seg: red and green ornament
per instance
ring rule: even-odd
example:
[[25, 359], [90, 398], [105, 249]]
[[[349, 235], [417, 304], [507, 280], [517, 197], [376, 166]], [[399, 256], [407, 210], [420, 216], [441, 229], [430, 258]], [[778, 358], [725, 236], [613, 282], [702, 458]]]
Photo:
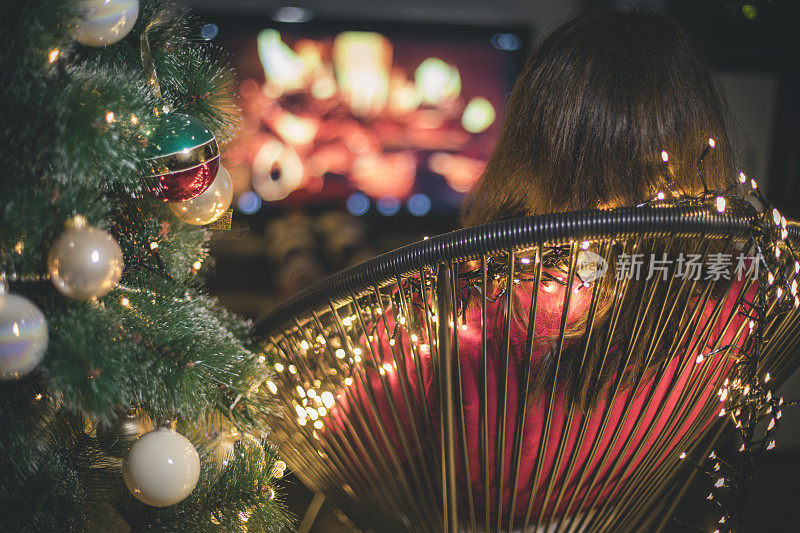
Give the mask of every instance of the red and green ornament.
[[150, 133], [147, 138], [148, 163], [150, 171], [149, 189], [156, 197], [166, 202], [183, 202], [196, 197], [204, 192], [213, 182], [219, 168], [219, 148], [214, 134], [200, 121], [188, 115], [177, 113], [172, 113], [163, 116], [161, 121]]

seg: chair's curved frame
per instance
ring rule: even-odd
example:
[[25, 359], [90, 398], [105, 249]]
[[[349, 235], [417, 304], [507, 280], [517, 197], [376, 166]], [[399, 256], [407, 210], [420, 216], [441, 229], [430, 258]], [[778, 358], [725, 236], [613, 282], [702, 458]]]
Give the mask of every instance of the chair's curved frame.
[[[582, 241], [603, 242], [632, 238], [702, 238], [730, 242], [750, 242], [759, 216], [754, 213], [750, 216], [715, 211], [704, 207], [680, 207], [641, 207], [610, 210], [574, 212], [505, 220], [456, 231], [411, 244], [362, 263], [318, 282], [282, 304], [258, 322], [256, 332], [263, 341], [286, 354], [292, 350], [285, 341], [307, 324], [318, 324], [320, 313], [334, 313], [342, 306], [368, 296], [412, 273], [436, 272], [438, 316], [452, 316], [453, 310], [448, 295], [455, 295], [452, 278], [457, 275], [453, 263], [508, 253], [510, 263], [516, 251], [533, 247], [570, 244], [574, 247]], [[442, 433], [444, 442], [441, 452], [441, 522], [443, 531], [460, 531], [455, 484], [455, 448], [454, 409], [459, 391], [454, 387], [440, 386], [443, 405]], [[457, 383], [457, 372], [450, 357], [440, 357], [442, 383]], [[452, 353], [452, 328], [437, 327], [439, 353]], [[796, 246], [800, 243], [800, 225], [788, 223], [788, 240]], [[776, 348], [784, 352], [797, 351], [800, 339], [794, 337]], [[773, 369], [773, 376], [779, 380], [786, 377], [790, 367], [786, 361], [780, 361], [780, 368]], [[780, 330], [797, 329], [799, 317], [794, 317], [781, 323]], [[284, 450], [291, 463], [294, 458], [297, 467], [309, 465], [289, 450]], [[301, 428], [289, 425], [284, 429], [287, 433]], [[472, 530], [476, 529], [474, 512], [471, 508]], [[509, 531], [514, 527], [511, 519], [508, 524]], [[339, 493], [346, 498], [353, 494]], [[606, 515], [606, 524], [612, 519]], [[501, 527], [498, 517], [497, 530]]]
[[[312, 312], [327, 309], [331, 303], [335, 305], [378, 284], [383, 285], [393, 282], [397, 276], [448, 261], [463, 261], [512, 249], [521, 249], [537, 245], [558, 244], [571, 240], [585, 240], [619, 239], [632, 236], [717, 237], [732, 237], [743, 242], [750, 238], [753, 219], [744, 218], [703, 208], [622, 208], [613, 210], [572, 212], [504, 220], [455, 231], [410, 244], [348, 268], [314, 284], [279, 305], [257, 323], [261, 336], [297, 319], [308, 319]], [[800, 242], [800, 224], [789, 223], [789, 235]]]

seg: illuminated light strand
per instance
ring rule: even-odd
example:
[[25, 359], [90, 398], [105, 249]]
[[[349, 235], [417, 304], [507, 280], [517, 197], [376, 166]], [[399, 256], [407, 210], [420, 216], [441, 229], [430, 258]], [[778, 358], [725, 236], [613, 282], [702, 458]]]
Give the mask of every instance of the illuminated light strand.
[[[347, 372], [363, 372], [378, 370], [382, 374], [393, 371], [395, 367], [388, 363], [379, 364], [371, 361], [366, 363], [363, 368], [358, 369], [353, 365], [361, 362], [361, 349], [350, 347], [355, 343], [375, 342], [381, 336], [374, 336], [375, 330], [369, 332], [359, 331], [364, 325], [357, 320], [357, 314], [340, 318], [342, 337], [334, 337], [326, 331], [325, 336], [316, 336], [318, 344], [328, 343], [332, 348], [325, 353], [335, 355], [335, 358], [326, 357], [325, 361], [332, 361], [340, 371], [337, 375], [334, 369], [328, 369], [322, 386], [314, 385], [317, 391], [314, 396], [317, 406], [311, 407], [303, 400], [303, 416], [297, 419], [298, 424], [304, 426], [308, 424], [308, 420], [313, 420], [308, 408], [314, 409], [318, 416], [313, 425], [315, 429], [322, 429], [323, 425], [321, 418], [329, 412], [336, 397], [329, 389], [331, 382], [334, 389], [341, 386], [352, 386], [353, 380]], [[742, 413], [744, 408], [750, 409], [765, 398], [768, 403], [772, 398], [771, 393], [760, 384], [756, 387], [746, 374], [731, 381], [726, 376], [724, 386], [716, 391], [721, 403], [726, 404], [720, 407], [719, 416], [730, 416], [736, 426], [742, 430], [748, 426], [748, 419]], [[781, 295], [792, 294], [796, 296], [798, 281], [790, 279], [781, 270], [774, 268], [771, 257], [765, 257], [765, 264], [771, 265], [768, 272], [769, 284], [776, 288], [769, 293]], [[702, 205], [717, 212], [736, 211], [741, 205], [726, 194], [718, 191], [706, 191]], [[715, 462], [712, 468], [716, 472], [721, 472], [716, 478], [716, 488], [735, 489], [736, 476], [725, 470], [722, 476], [720, 462]], [[357, 302], [364, 316], [370, 320], [385, 313], [391, 322], [387, 307], [374, 307], [373, 303], [366, 305], [363, 299]], [[785, 240], [785, 218], [778, 213], [777, 221], [770, 231], [768, 240], [773, 243], [778, 233]], [[791, 250], [788, 254], [785, 248], [773, 249], [762, 245], [761, 248], [766, 252], [774, 251], [767, 256], [775, 256], [775, 260], [781, 260], [783, 255], [792, 255]], [[756, 335], [758, 328], [762, 326], [763, 318], [750, 319], [748, 325], [752, 334]], [[775, 410], [775, 415], [769, 419], [768, 432], [776, 429], [778, 425], [776, 421], [780, 418], [780, 412]], [[395, 316], [398, 324], [404, 325], [406, 309], [395, 309]], [[305, 340], [291, 348], [298, 354], [311, 348]], [[411, 332], [407, 338], [422, 350], [420, 335]], [[714, 352], [697, 355], [696, 364], [701, 364], [718, 352]], [[317, 334], [310, 329], [304, 329], [301, 334], [311, 340]], [[457, 319], [453, 324], [453, 328], [464, 328], [468, 326]], [[430, 312], [427, 317], [432, 324], [437, 322], [436, 313]], [[520, 257], [519, 262], [526, 265], [531, 263], [531, 257]], [[739, 183], [746, 184], [748, 178], [741, 172], [738, 178]], [[774, 440], [768, 440], [765, 448], [771, 450], [774, 446]], [[504, 276], [491, 271], [489, 275], [496, 279], [500, 279]], [[768, 372], [759, 382], [767, 383], [770, 379]], [[582, 241], [580, 247], [585, 250], [589, 247], [588, 241]], [[795, 274], [800, 273], [800, 264], [795, 260]], [[708, 148], [713, 148], [715, 144], [713, 138], [709, 138]], [[397, 337], [388, 339], [389, 345], [394, 346]], [[767, 222], [771, 207], [765, 209]], [[679, 459], [686, 459], [686, 453], [682, 452]], [[720, 523], [726, 523], [726, 515], [720, 519]], [[709, 499], [715, 500], [714, 493], [709, 493]], [[756, 190], [755, 180], [751, 180], [752, 188]], [[738, 361], [739, 368], [744, 368], [743, 361]], [[320, 439], [319, 434], [313, 432], [313, 438]], [[659, 192], [658, 199], [663, 200], [663, 192]], [[309, 387], [308, 381], [304, 381], [304, 387]], [[377, 350], [374, 346], [370, 344], [370, 349]], [[535, 261], [539, 263], [538, 252]], [[711, 458], [717, 457], [712, 451]], [[668, 154], [663, 162], [668, 162]], [[520, 278], [515, 278], [513, 282], [518, 282]], [[348, 353], [352, 354], [353, 358], [348, 358]], [[763, 409], [773, 409], [770, 405]], [[336, 375], [328, 381], [330, 375]], [[773, 214], [772, 222], [777, 217]], [[401, 283], [401, 290], [406, 290]], [[302, 386], [297, 391], [304, 391]], [[307, 391], [305, 396], [312, 396]], [[424, 328], [421, 334], [427, 333]], [[431, 281], [426, 284], [431, 287]], [[435, 343], [435, 337], [430, 340]], [[773, 405], [779, 405], [776, 400]], [[743, 452], [746, 447], [742, 444]], [[758, 223], [763, 225], [763, 220]]]

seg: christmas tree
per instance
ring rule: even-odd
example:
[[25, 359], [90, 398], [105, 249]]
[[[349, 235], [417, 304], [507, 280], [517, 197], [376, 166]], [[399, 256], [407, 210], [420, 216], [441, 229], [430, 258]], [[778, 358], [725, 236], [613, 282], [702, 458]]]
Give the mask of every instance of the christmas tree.
[[200, 25], [183, 11], [154, 0], [29, 0], [3, 3], [0, 13], [0, 57], [3, 106], [0, 147], [4, 169], [0, 199], [0, 526], [3, 531], [125, 530], [284, 530], [290, 523], [273, 486], [285, 466], [265, 440], [264, 421], [271, 405], [259, 385], [269, 378], [264, 361], [248, 340], [250, 323], [222, 309], [203, 289], [203, 274], [212, 266], [208, 256], [209, 222], [223, 227], [233, 192], [229, 174], [219, 164], [219, 146], [231, 138], [238, 124], [233, 75], [222, 53], [201, 37]]

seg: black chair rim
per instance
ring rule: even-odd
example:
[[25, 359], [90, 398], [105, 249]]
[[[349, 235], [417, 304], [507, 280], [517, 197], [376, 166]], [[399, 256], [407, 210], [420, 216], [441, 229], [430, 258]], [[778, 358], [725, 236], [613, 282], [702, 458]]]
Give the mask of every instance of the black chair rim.
[[[313, 284], [280, 304], [256, 323], [256, 337], [262, 339], [281, 334], [284, 327], [290, 328], [314, 315], [349, 301], [353, 295], [359, 296], [375, 287], [383, 287], [395, 282], [397, 278], [449, 261], [466, 261], [512, 249], [519, 250], [539, 246], [564, 244], [576, 240], [608, 240], [633, 237], [652, 238], [661, 237], [731, 239], [735, 242], [745, 242], [751, 237], [755, 218], [725, 212], [721, 213], [705, 207], [625, 207], [616, 209], [574, 211], [502, 220], [457, 230], [412, 243], [350, 267]], [[789, 237], [794, 243], [800, 243], [800, 224], [791, 220], [787, 226]]]

